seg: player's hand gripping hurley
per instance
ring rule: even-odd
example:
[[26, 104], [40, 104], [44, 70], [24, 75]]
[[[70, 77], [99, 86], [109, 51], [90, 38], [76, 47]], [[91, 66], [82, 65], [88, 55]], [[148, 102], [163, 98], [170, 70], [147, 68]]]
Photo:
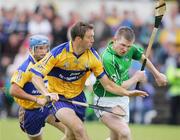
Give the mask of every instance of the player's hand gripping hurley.
[[[151, 35], [148, 46], [146, 52], [145, 57], [147, 58], [145, 59], [144, 59], [141, 69], [141, 71], [143, 71], [145, 67], [147, 60], [148, 56], [149, 57], [151, 50], [153, 42], [154, 42], [155, 36], [157, 32], [159, 26], [161, 22], [163, 16], [166, 10], [166, 2], [165, 4], [164, 0], [159, 0], [158, 2], [157, 0], [155, 11], [155, 22], [152, 34]], [[136, 89], [139, 89], [140, 82], [138, 82], [136, 86]]]

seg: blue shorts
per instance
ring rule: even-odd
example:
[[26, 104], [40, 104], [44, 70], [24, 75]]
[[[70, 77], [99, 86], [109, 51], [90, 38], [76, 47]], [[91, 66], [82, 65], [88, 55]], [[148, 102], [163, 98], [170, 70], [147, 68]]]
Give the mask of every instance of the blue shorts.
[[19, 120], [21, 129], [25, 132], [30, 136], [34, 137], [39, 135], [41, 134], [41, 130], [45, 125], [45, 121], [48, 116], [50, 113], [49, 108], [45, 106], [46, 107], [36, 109], [28, 110], [21, 108], [19, 110]]
[[[57, 110], [61, 109], [62, 108], [69, 108], [75, 111], [76, 114], [83, 122], [85, 118], [85, 112], [86, 108], [82, 106], [73, 104], [71, 103], [66, 102], [62, 101], [58, 101], [56, 102], [55, 102], [53, 106], [51, 108], [52, 113], [55, 114], [56, 114]], [[86, 98], [84, 92], [81, 93], [81, 94], [73, 98], [70, 99], [76, 101], [77, 101], [85, 103], [86, 102]], [[64, 96], [59, 95], [59, 98], [66, 99]]]

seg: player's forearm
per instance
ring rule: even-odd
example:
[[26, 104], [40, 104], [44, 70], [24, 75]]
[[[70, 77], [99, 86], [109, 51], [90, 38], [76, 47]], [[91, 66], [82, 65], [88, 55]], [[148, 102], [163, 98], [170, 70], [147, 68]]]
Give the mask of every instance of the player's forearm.
[[10, 90], [10, 94], [14, 97], [21, 99], [32, 101], [36, 102], [37, 101], [37, 97], [29, 94], [27, 93], [17, 85], [14, 83], [13, 85], [12, 83]]
[[46, 96], [48, 93], [47, 88], [45, 86], [43, 79], [41, 77], [34, 75], [32, 78], [32, 82], [36, 88], [37, 90], [38, 88], [38, 90], [42, 95]]
[[123, 81], [123, 83], [121, 85], [123, 88], [128, 89], [138, 82], [138, 78], [135, 77], [137, 76], [134, 76], [129, 79], [125, 81]]
[[104, 86], [105, 90], [106, 90], [117, 95], [126, 96], [130, 95], [129, 94], [129, 92], [124, 88], [113, 83], [111, 84], [110, 84], [105, 87]]
[[106, 90], [114, 94], [124, 96], [128, 96], [129, 95], [129, 91], [128, 91], [124, 88], [120, 86], [119, 86], [112, 81], [105, 75], [106, 76], [104, 76], [100, 79], [99, 79], [101, 83], [105, 89]]
[[130, 96], [128, 97], [135, 96], [139, 96], [144, 97], [149, 95], [145, 92], [136, 90], [129, 91], [124, 88], [120, 86], [119, 86], [110, 80], [107, 76], [108, 75], [105, 75], [100, 79], [99, 80], [105, 89], [106, 90], [114, 94], [124, 96]]
[[154, 77], [157, 77], [159, 74], [159, 72], [154, 66], [151, 62], [151, 60], [150, 62], [148, 58], [147, 61], [147, 66], [148, 70], [152, 73]]
[[121, 86], [118, 85], [112, 81], [106, 76], [108, 75], [105, 75], [100, 79], [99, 80], [104, 88], [106, 90], [114, 94], [122, 96], [131, 96], [131, 94], [132, 92], [127, 90]]
[[[157, 77], [159, 74], [159, 72], [148, 58], [145, 59], [147, 59], [146, 66], [151, 73], [152, 73], [154, 77]], [[143, 54], [142, 58], [142, 62], [145, 58], [145, 57]]]

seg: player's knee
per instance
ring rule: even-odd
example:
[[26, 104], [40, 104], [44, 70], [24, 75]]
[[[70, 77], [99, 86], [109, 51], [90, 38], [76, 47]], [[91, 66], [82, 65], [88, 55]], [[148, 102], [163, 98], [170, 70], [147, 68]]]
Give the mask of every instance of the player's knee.
[[83, 125], [79, 124], [76, 126], [75, 125], [74, 132], [75, 136], [82, 137], [80, 138], [84, 137], [85, 131], [85, 129]]
[[119, 133], [118, 133], [122, 139], [124, 139], [129, 140], [131, 135], [130, 129], [128, 128], [124, 129], [121, 129]]
[[65, 130], [65, 134], [63, 138], [63, 139], [60, 140], [75, 140], [75, 135], [74, 137], [73, 131], [69, 130], [71, 129], [66, 128]]

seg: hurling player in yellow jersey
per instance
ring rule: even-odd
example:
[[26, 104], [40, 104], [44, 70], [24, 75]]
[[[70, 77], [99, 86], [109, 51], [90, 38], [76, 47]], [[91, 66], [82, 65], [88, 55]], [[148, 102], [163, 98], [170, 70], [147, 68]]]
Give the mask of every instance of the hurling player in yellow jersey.
[[[99, 79], [104, 88], [109, 91], [115, 94], [129, 96], [147, 96], [146, 92], [136, 90], [132, 91], [128, 91], [120, 86], [117, 85], [110, 80], [108, 78], [104, 71], [103, 66], [96, 51], [92, 47], [94, 40], [94, 29], [92, 25], [87, 23], [82, 22], [78, 22], [72, 26], [70, 32], [71, 37], [71, 41], [61, 44], [53, 49], [48, 55], [34, 66], [31, 70], [35, 75], [32, 78], [32, 82], [43, 95], [49, 95], [52, 91], [52, 93], [56, 93], [60, 96], [53, 96], [52, 99], [58, 101], [54, 103], [54, 111], [55, 115], [67, 128], [68, 134], [71, 134], [69, 139], [74, 140], [89, 140], [89, 138], [83, 124], [85, 113], [85, 108], [81, 106], [76, 105], [61, 101], [59, 101], [59, 98], [64, 98], [82, 102], [86, 102], [86, 99], [83, 90], [86, 80], [92, 71], [98, 80]], [[48, 89], [43, 82], [43, 77], [47, 75], [48, 77]]]
[[[62, 131], [63, 133], [64, 131], [64, 124], [55, 122], [55, 118], [54, 116], [50, 114], [50, 110], [51, 109], [46, 106], [44, 106], [47, 102], [49, 96], [45, 97], [46, 96], [43, 97], [34, 86], [31, 81], [32, 73], [28, 69], [38, 61], [42, 59], [49, 50], [50, 44], [50, 42], [47, 37], [40, 35], [34, 35], [29, 38], [30, 47], [30, 54], [28, 57], [13, 75], [11, 81], [11, 87], [10, 92], [12, 96], [14, 96], [15, 101], [20, 105], [19, 114], [20, 127], [21, 127], [24, 132], [26, 132], [30, 140], [42, 140], [41, 134], [42, 132], [42, 127], [44, 127], [46, 121], [50, 124], [56, 127]], [[44, 80], [45, 83], [47, 83], [47, 80]]]

